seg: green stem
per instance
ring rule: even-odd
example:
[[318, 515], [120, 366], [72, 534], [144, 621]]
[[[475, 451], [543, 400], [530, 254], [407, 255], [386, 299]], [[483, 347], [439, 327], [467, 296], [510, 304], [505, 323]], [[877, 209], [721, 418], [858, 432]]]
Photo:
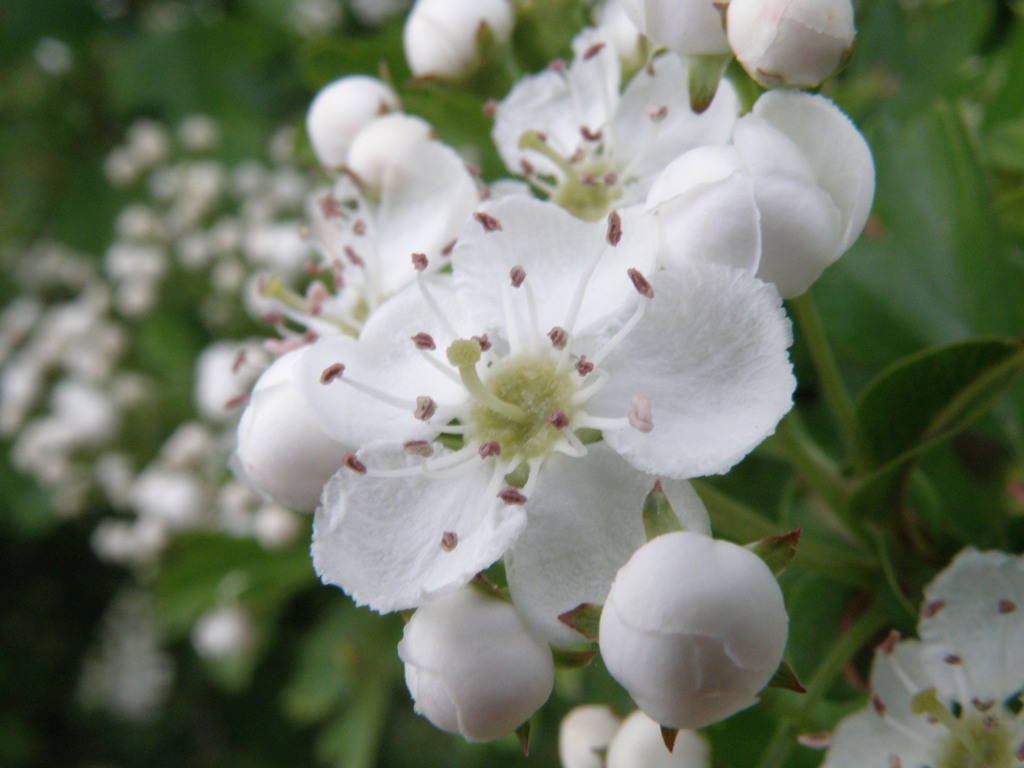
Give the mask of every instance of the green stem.
[[880, 607], [873, 605], [853, 622], [848, 631], [834, 644], [817, 669], [801, 699], [796, 715], [779, 721], [771, 738], [756, 768], [781, 768], [794, 744], [796, 736], [804, 726], [810, 713], [833, 685], [853, 657], [871, 638], [876, 632], [888, 623], [887, 615]]
[[[873, 588], [877, 582], [878, 565], [871, 556], [854, 553], [820, 542], [804, 538], [798, 545], [795, 563], [801, 567], [837, 582], [860, 588]], [[695, 480], [690, 482], [708, 509], [716, 534], [737, 542], [747, 543], [780, 533], [778, 525], [766, 519], [749, 507], [723, 493], [704, 481]]]
[[849, 490], [840, 475], [839, 470], [834, 461], [813, 441], [804, 428], [798, 412], [792, 410], [779, 424], [772, 439], [780, 446], [812, 489], [821, 495], [836, 514], [842, 517], [847, 504]]
[[802, 295], [788, 301], [808, 348], [826, 400], [839, 425], [844, 437], [848, 453], [855, 468], [863, 472], [870, 466], [869, 455], [856, 416], [854, 405], [842, 379], [834, 354], [827, 338], [821, 318], [811, 293], [807, 291]]

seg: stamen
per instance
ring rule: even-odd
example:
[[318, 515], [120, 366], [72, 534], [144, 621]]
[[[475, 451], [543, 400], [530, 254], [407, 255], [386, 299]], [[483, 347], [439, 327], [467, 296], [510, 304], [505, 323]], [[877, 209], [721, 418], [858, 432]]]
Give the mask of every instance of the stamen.
[[885, 716], [887, 710], [886, 706], [880, 697], [876, 694], [872, 694], [870, 701], [872, 707], [876, 714], [881, 717]]
[[492, 98], [487, 100], [484, 104], [482, 108], [482, 113], [487, 117], [493, 117], [495, 113], [498, 106], [498, 102]]
[[592, 362], [588, 361], [585, 354], [581, 354], [575, 365], [575, 367], [580, 377], [585, 377], [593, 371], [595, 366]]
[[668, 114], [668, 109], [667, 105], [650, 104], [645, 109], [645, 115], [655, 123], [661, 122]]
[[617, 182], [617, 174], [613, 171], [609, 171], [602, 177], [602, 181], [603, 181], [606, 187], [613, 187]]
[[563, 440], [555, 444], [552, 449], [574, 458], [581, 458], [587, 455], [587, 448], [573, 431], [567, 429], [562, 431]]
[[458, 334], [434, 297], [428, 287], [428, 284], [423, 272], [417, 272], [417, 285], [424, 299], [428, 306], [441, 323], [444, 329], [451, 337], [456, 338]]
[[578, 390], [573, 394], [571, 402], [577, 405], [584, 403], [590, 399], [602, 389], [610, 379], [609, 374], [601, 369], [593, 379], [587, 382], [586, 386]]
[[447, 243], [441, 250], [441, 254], [445, 256], [449, 256], [452, 252], [454, 248], [457, 243], [457, 238]]
[[593, 362], [596, 365], [600, 365], [609, 354], [622, 342], [641, 320], [646, 311], [647, 306], [647, 302], [639, 301], [633, 315], [616, 333], [611, 339], [606, 342], [598, 352], [594, 355]]
[[508, 505], [519, 506], [523, 505], [527, 502], [527, 498], [519, 489], [512, 486], [505, 486], [496, 496]]
[[484, 459], [499, 456], [501, 453], [501, 445], [496, 441], [489, 441], [480, 445], [478, 449], [478, 453], [481, 459]]
[[983, 752], [973, 735], [963, 722], [954, 716], [938, 699], [936, 689], [933, 687], [915, 695], [911, 702], [911, 713], [919, 715], [928, 715], [947, 728], [971, 755], [984, 764], [985, 758]]
[[488, 351], [492, 346], [486, 333], [476, 336], [472, 336], [471, 339], [475, 341], [479, 344], [481, 351]]
[[[480, 379], [474, 363], [465, 365], [457, 365], [453, 363], [458, 369], [461, 380], [467, 391], [483, 405], [495, 412], [517, 421], [525, 419], [527, 415], [522, 408], [502, 400], [487, 388]], [[453, 356], [449, 355], [450, 361]]]
[[406, 454], [420, 456], [426, 458], [433, 456], [434, 450], [430, 442], [423, 440], [415, 440], [413, 441], [408, 441], [403, 444], [403, 449]]
[[549, 424], [557, 430], [564, 430], [569, 424], [569, 420], [566, 414], [563, 411], [555, 409], [547, 419], [547, 423]]
[[589, 47], [583, 54], [581, 58], [585, 61], [588, 61], [599, 53], [606, 45], [604, 42], [597, 42]]
[[455, 532], [445, 531], [442, 535], [440, 542], [440, 546], [444, 551], [449, 552], [453, 551], [456, 547], [458, 543], [458, 536]]
[[526, 278], [526, 270], [521, 266], [516, 264], [510, 271], [510, 278], [512, 287], [518, 288], [522, 285]]
[[629, 268], [628, 274], [636, 290], [643, 296], [649, 299], [653, 298], [654, 294], [653, 289], [647, 279], [635, 268]]
[[602, 137], [602, 132], [599, 128], [597, 131], [592, 131], [588, 126], [584, 125], [580, 127], [580, 133], [585, 140], [592, 142], [600, 141]]
[[346, 452], [342, 457], [342, 465], [358, 474], [365, 475], [367, 472], [367, 468], [365, 464], [359, 460], [353, 452]]
[[318, 200], [321, 214], [325, 219], [338, 218], [344, 216], [343, 211], [336, 197], [332, 193], [328, 193]]
[[557, 350], [561, 350], [565, 348], [568, 340], [568, 333], [565, 329], [555, 325], [547, 334], [552, 343], [553, 347]]
[[1012, 600], [1006, 599], [1001, 599], [998, 603], [998, 612], [1003, 615], [1011, 613], [1016, 610], [1017, 606]]
[[473, 213], [473, 218], [481, 224], [485, 232], [490, 232], [501, 231], [502, 227], [500, 221], [486, 213], [477, 211]]
[[922, 614], [924, 618], [932, 618], [945, 606], [946, 602], [944, 599], [939, 599], [927, 604], [924, 608]]
[[365, 222], [361, 219], [357, 219], [353, 224], [352, 230], [355, 235], [359, 236], [363, 236], [367, 230], [367, 226]]
[[325, 385], [341, 377], [345, 369], [344, 363], [335, 363], [325, 368], [320, 375], [320, 383]]
[[622, 236], [622, 227], [620, 214], [614, 210], [609, 213], [608, 218], [607, 240], [613, 247], [618, 245]]
[[421, 272], [427, 269], [429, 262], [425, 254], [421, 253], [413, 253], [411, 256], [411, 260], [414, 267], [417, 271]]
[[345, 255], [353, 266], [361, 267], [365, 265], [364, 259], [350, 246], [346, 245], [343, 250]]
[[226, 401], [224, 405], [224, 410], [232, 410], [244, 404], [248, 401], [249, 397], [248, 393], [243, 393]]
[[644, 393], [637, 393], [632, 396], [631, 403], [631, 409], [628, 416], [629, 423], [634, 428], [643, 433], [649, 433], [654, 427], [651, 413], [649, 396]]
[[418, 396], [416, 399], [416, 405], [413, 416], [417, 419], [425, 422], [430, 420], [437, 411], [437, 405], [435, 401], [428, 396]]
[[240, 349], [232, 363], [231, 369], [232, 373], [238, 373], [246, 361], [247, 359], [247, 349]]
[[889, 768], [901, 768], [902, 764], [901, 760], [899, 756], [895, 754], [889, 754], [888, 760]]
[[417, 349], [424, 350], [436, 350], [436, 345], [434, 339], [427, 333], [423, 332], [419, 332], [410, 338]]
[[892, 630], [883, 642], [878, 646], [878, 650], [886, 656], [891, 656], [895, 651], [898, 642], [901, 638], [901, 634], [896, 630]]

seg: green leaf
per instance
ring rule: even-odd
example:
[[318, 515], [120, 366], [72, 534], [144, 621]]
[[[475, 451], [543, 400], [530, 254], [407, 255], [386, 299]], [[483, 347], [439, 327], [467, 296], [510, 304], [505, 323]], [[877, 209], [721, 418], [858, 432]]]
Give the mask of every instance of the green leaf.
[[747, 549], [760, 557], [768, 566], [774, 575], [779, 575], [786, 568], [796, 555], [801, 531], [798, 529], [782, 535], [766, 537], [746, 545]]
[[647, 542], [659, 536], [668, 533], [679, 532], [683, 529], [666, 496], [659, 480], [655, 483], [654, 487], [646, 497], [643, 506], [642, 515]]
[[951, 344], [927, 350], [903, 360], [883, 371], [863, 392], [857, 404], [857, 416], [877, 468], [903, 463], [934, 445], [950, 438], [988, 411], [1009, 388], [1024, 368], [1024, 345], [1020, 340], [1007, 338], [985, 338]]

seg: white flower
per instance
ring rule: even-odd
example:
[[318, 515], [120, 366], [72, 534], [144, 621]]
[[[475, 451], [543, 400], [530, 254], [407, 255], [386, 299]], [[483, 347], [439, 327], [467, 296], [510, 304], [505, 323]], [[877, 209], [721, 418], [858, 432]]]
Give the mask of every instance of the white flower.
[[289, 507], [300, 510], [312, 510], [318, 502], [323, 485], [341, 465], [341, 457], [350, 447], [339, 443], [326, 434], [303, 397], [296, 376], [296, 369], [309, 347], [301, 347], [277, 359], [257, 381], [238, 425], [237, 449], [232, 463], [237, 475], [249, 486]]
[[191, 637], [193, 645], [199, 655], [210, 660], [230, 659], [245, 651], [253, 642], [253, 631], [251, 619], [247, 613], [237, 605], [223, 605], [210, 610], [201, 616], [193, 628]]
[[895, 633], [877, 650], [871, 675], [871, 706], [845, 719], [836, 730], [824, 768], [859, 768], [870, 765], [906, 767], [925, 765], [940, 768], [1014, 768], [1024, 765], [1024, 722], [1019, 705], [1024, 676], [1024, 558], [999, 552], [982, 553], [969, 547], [927, 586], [918, 629], [920, 640], [899, 641]]
[[306, 117], [307, 132], [319, 161], [324, 168], [331, 170], [338, 169], [346, 164], [349, 147], [356, 134], [373, 119], [398, 107], [397, 98], [390, 86], [375, 78], [362, 75], [352, 75], [332, 82], [319, 91], [311, 104]]
[[657, 476], [664, 477], [670, 501], [686, 528], [707, 531], [706, 513], [684, 478], [726, 471], [767, 435], [790, 406], [794, 382], [786, 353], [792, 334], [774, 288], [715, 264], [650, 273], [654, 253], [645, 228], [614, 216], [608, 240], [605, 225], [581, 222], [554, 205], [524, 198], [506, 198], [478, 211], [452, 255], [453, 276], [425, 279], [378, 307], [357, 339], [325, 336], [313, 344], [305, 359], [304, 392], [334, 439], [363, 447], [327, 485], [314, 522], [313, 561], [322, 578], [382, 612], [412, 607], [467, 580], [505, 554], [512, 596], [528, 622], [553, 643], [580, 639], [555, 617], [584, 601], [602, 602], [615, 570], [644, 539], [639, 511]]
[[406, 625], [397, 651], [405, 666], [405, 680], [415, 703], [415, 710], [443, 730], [460, 734], [469, 741], [488, 741], [514, 731], [548, 700], [553, 686], [554, 668], [550, 648], [528, 631], [510, 603], [471, 587], [466, 587], [418, 609]]
[[823, 271], [853, 244], [866, 223], [874, 191], [874, 169], [870, 151], [862, 135], [835, 105], [823, 97], [791, 91], [773, 91], [760, 96], [752, 112], [736, 123], [732, 146], [699, 147], [669, 165], [651, 187], [646, 206], [659, 221], [662, 238], [660, 259], [667, 265], [710, 259], [742, 269], [776, 285], [785, 299], [804, 293]]
[[756, 694], [768, 683], [780, 664], [787, 637], [788, 620], [781, 592], [772, 572], [758, 556], [738, 545], [694, 533], [684, 532], [661, 535], [640, 548], [617, 573], [600, 617], [600, 654], [610, 674], [625, 688], [639, 708], [659, 724], [672, 728], [698, 728], [725, 718], [756, 703]]
[[237, 406], [253, 383], [266, 361], [266, 356], [254, 342], [234, 342], [222, 341], [209, 344], [198, 357], [195, 367], [194, 399], [199, 413], [206, 419], [215, 423], [233, 422], [237, 416]]
[[849, 54], [855, 37], [853, 5], [850, 0], [730, 0], [727, 9], [727, 35], [729, 43], [738, 60], [752, 77], [766, 87], [783, 86], [802, 88], [815, 88], [835, 71]]
[[496, 109], [493, 138], [505, 164], [512, 172], [523, 175], [552, 200], [584, 220], [602, 219], [611, 209], [642, 201], [654, 177], [672, 160], [693, 147], [727, 142], [739, 111], [737, 96], [731, 86], [723, 85], [709, 108], [699, 116], [692, 112], [689, 103], [686, 66], [677, 56], [663, 55], [635, 75], [620, 94], [621, 65], [616, 50], [601, 30], [587, 30], [574, 41], [575, 58], [569, 67], [555, 67], [520, 81]]
[[604, 756], [613, 737], [621, 725], [621, 719], [607, 707], [599, 705], [585, 705], [576, 707], [565, 716], [560, 724], [558, 745], [560, 762], [563, 768], [605, 768]]
[[713, 0], [620, 0], [625, 11], [636, 26], [653, 41], [666, 47], [681, 56], [721, 54], [730, 51], [723, 27], [722, 15]]
[[606, 764], [601, 768], [708, 768], [710, 761], [709, 747], [705, 738], [698, 733], [690, 730], [680, 730], [676, 736], [673, 750], [669, 752], [664, 743], [661, 727], [639, 709], [627, 717], [608, 748]]
[[404, 50], [410, 69], [415, 77], [461, 78], [472, 73], [481, 63], [481, 33], [484, 29], [499, 45], [509, 40], [514, 22], [513, 8], [508, 0], [417, 0], [406, 20], [403, 35]]
[[392, 113], [377, 118], [366, 125], [354, 138], [348, 152], [347, 168], [371, 194], [376, 195], [379, 191], [388, 168], [413, 146], [431, 137], [432, 130], [429, 124], [420, 118], [402, 113]]

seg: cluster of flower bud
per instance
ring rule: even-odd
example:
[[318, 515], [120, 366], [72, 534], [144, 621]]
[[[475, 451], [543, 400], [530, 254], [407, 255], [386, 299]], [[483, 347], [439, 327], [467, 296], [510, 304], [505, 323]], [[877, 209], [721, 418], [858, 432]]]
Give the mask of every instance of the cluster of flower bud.
[[562, 768], [708, 768], [710, 761], [709, 747], [705, 738], [696, 731], [684, 730], [677, 733], [670, 752], [667, 748], [661, 727], [638, 709], [622, 720], [605, 705], [583, 705], [575, 708], [563, 719], [559, 731], [559, 755]]
[[470, 75], [480, 67], [496, 46], [500, 47], [509, 41], [514, 23], [514, 10], [512, 0], [417, 0], [407, 18], [403, 34], [404, 51], [410, 68], [415, 77], [459, 80]]

